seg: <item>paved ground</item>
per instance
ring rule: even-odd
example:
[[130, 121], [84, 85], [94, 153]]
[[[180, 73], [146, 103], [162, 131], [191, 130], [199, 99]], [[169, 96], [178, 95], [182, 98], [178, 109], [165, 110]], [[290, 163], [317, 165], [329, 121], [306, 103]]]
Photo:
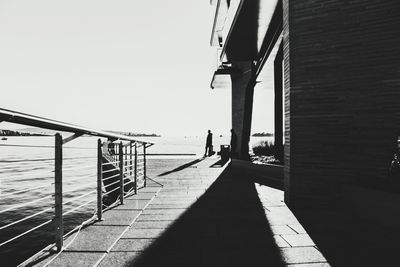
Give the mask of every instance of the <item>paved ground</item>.
[[[256, 184], [247, 176], [229, 167], [224, 170], [217, 158], [207, 158], [203, 160], [187, 160], [183, 162], [176, 162], [175, 167], [166, 163], [158, 172], [164, 172], [154, 178], [164, 186], [151, 182], [147, 188], [140, 190], [138, 194], [127, 199], [124, 204], [104, 214], [105, 220], [94, 224], [80, 231], [79, 235], [73, 235], [65, 241], [66, 249], [55, 258], [53, 254], [36, 265], [61, 266], [245, 266], [328, 266], [324, 257], [304, 229], [283, 202], [283, 192], [269, 187]], [[156, 172], [150, 168], [148, 172]]]

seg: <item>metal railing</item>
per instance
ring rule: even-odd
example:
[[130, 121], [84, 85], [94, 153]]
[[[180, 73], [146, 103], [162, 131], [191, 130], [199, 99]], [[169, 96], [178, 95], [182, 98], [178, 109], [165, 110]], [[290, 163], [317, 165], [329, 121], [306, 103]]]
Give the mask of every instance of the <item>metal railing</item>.
[[[66, 217], [97, 201], [96, 210], [91, 220], [103, 220], [103, 212], [119, 204], [123, 204], [126, 197], [137, 193], [138, 189], [146, 186], [146, 149], [154, 144], [138, 140], [131, 137], [104, 131], [100, 131], [13, 111], [0, 109], [0, 122], [4, 121], [58, 131], [71, 132], [71, 136], [65, 138], [59, 133], [55, 134], [54, 141], [54, 146], [42, 146], [48, 149], [54, 149], [54, 158], [33, 159], [32, 162], [46, 162], [46, 164], [54, 164], [54, 170], [35, 172], [32, 165], [26, 164], [27, 177], [26, 182], [35, 177], [40, 177], [45, 182], [26, 188], [18, 188], [0, 195], [1, 201], [6, 201], [6, 208], [0, 210], [0, 215], [9, 214], [16, 210], [25, 209], [23, 216], [7, 220], [0, 227], [0, 237], [3, 231], [20, 224], [29, 223], [31, 219], [46, 215], [44, 219], [34, 225], [29, 225], [28, 229], [17, 233], [9, 230], [6, 240], [0, 240], [0, 249], [33, 232], [46, 226], [54, 235], [54, 243], [57, 251], [61, 251], [63, 247], [63, 242], [65, 238], [78, 229], [79, 225], [65, 234], [64, 222]], [[63, 152], [65, 144], [83, 135], [102, 137], [97, 142], [97, 157], [92, 157], [93, 165], [78, 165], [72, 161], [72, 166], [63, 166], [64, 161]], [[9, 204], [21, 194], [28, 192], [36, 192], [40, 192], [38, 198], [15, 204]], [[69, 186], [86, 181], [88, 186], [67, 190]], [[80, 175], [67, 179], [64, 174], [79, 170]], [[38, 204], [47, 204], [39, 211], [37, 207], [30, 212], [30, 206]], [[80, 191], [85, 191], [79, 195], [75, 193]], [[53, 185], [54, 191], [49, 190]], [[7, 179], [12, 181], [12, 177]]]
[[[99, 138], [98, 143], [97, 189], [98, 202], [97, 213], [98, 220], [102, 220], [102, 211], [109, 209], [116, 203], [124, 204], [124, 198], [137, 193], [138, 189], [145, 187], [147, 179], [146, 172], [146, 149], [153, 144], [129, 141], [124, 143], [122, 141], [118, 142], [112, 142], [108, 141], [102, 142]], [[100, 201], [105, 196], [107, 197], [107, 201]], [[142, 153], [137, 153], [140, 148]]]

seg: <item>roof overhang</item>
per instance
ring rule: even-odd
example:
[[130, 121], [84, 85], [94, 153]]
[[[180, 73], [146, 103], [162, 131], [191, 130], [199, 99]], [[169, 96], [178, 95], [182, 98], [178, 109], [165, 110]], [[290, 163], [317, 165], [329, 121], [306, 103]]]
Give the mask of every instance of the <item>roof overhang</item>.
[[254, 0], [250, 1], [240, 1], [241, 5], [237, 9], [226, 40], [223, 47], [219, 53], [219, 68], [214, 72], [211, 83], [211, 88], [220, 88], [230, 85], [230, 75], [232, 75], [232, 71], [225, 68], [227, 64], [237, 61], [251, 61], [255, 63], [255, 73], [253, 78], [254, 82], [260, 73], [264, 65], [277, 43], [280, 39], [282, 31], [283, 17], [282, 0]]
[[244, 1], [242, 0], [229, 0], [229, 4], [227, 0], [211, 0], [211, 4], [216, 6], [213, 26], [211, 35], [210, 44], [211, 46], [215, 46], [222, 47], [224, 42], [227, 38], [229, 34], [231, 28], [234, 23], [241, 6]]
[[212, 89], [225, 88], [229, 87], [229, 86], [231, 82], [231, 75], [237, 74], [239, 70], [236, 69], [229, 65], [221, 65], [214, 73], [211, 81], [210, 86]]
[[268, 42], [271, 37], [269, 33], [272, 29], [273, 33], [280, 23], [282, 23], [282, 0], [260, 0], [244, 1], [242, 0], [234, 13], [231, 24], [226, 24], [225, 27], [230, 26], [229, 30], [225, 38], [220, 60], [229, 62], [236, 61], [258, 61], [262, 56], [262, 50], [264, 42]]

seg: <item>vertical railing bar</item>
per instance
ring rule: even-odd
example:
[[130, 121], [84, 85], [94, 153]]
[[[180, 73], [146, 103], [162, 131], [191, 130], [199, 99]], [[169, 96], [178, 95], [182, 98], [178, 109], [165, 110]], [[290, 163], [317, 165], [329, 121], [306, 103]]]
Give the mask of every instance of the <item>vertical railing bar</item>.
[[114, 161], [117, 162], [118, 160], [118, 154], [117, 156], [118, 152], [117, 154], [118, 148], [116, 143], [114, 143]]
[[117, 152], [116, 154], [117, 149], [116, 151], [116, 146], [114, 142], [112, 148], [113, 146], [113, 153], [112, 158], [113, 156], [113, 161], [116, 162], [117, 161], [116, 156]]
[[134, 184], [135, 188], [134, 189], [136, 195], [137, 193], [137, 142], [135, 142], [135, 146], [134, 151], [135, 155], [134, 162], [135, 160], [134, 165]]
[[97, 167], [97, 216], [99, 221], [102, 220], [102, 171], [103, 173], [102, 166], [102, 144], [101, 139], [98, 139]]
[[119, 160], [120, 178], [120, 203], [123, 204], [124, 204], [124, 183], [123, 172], [124, 168], [123, 159], [123, 151], [122, 140], [119, 144]]
[[129, 179], [132, 179], [133, 165], [132, 167], [133, 162], [132, 157], [132, 142], [129, 143], [130, 150], [129, 148], [129, 153], [130, 163], [129, 161], [130, 169], [129, 175], [131, 178]]
[[128, 150], [126, 146], [124, 146], [124, 160], [125, 164], [123, 165], [125, 165], [124, 172], [127, 172], [128, 171], [126, 166], [128, 166], [128, 161], [127, 163], [128, 156], [127, 152]]
[[56, 133], [55, 138], [55, 219], [54, 217], [55, 225], [55, 240], [57, 251], [61, 251], [63, 244], [63, 219], [62, 186], [62, 142], [63, 144], [62, 136], [58, 133]]
[[143, 148], [143, 166], [144, 182], [144, 186], [145, 188], [147, 183], [146, 170], [146, 143], [144, 143]]

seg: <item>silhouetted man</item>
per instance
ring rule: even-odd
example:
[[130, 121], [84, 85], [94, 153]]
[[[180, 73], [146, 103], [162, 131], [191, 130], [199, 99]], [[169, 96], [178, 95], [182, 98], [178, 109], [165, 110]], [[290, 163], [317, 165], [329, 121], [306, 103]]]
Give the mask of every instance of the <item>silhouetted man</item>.
[[210, 130], [208, 130], [208, 133], [206, 141], [205, 154], [204, 156], [211, 156], [213, 151], [212, 140], [212, 134]]
[[233, 129], [231, 129], [231, 139], [230, 143], [231, 149], [231, 158], [234, 158], [236, 156], [237, 142], [237, 136]]

